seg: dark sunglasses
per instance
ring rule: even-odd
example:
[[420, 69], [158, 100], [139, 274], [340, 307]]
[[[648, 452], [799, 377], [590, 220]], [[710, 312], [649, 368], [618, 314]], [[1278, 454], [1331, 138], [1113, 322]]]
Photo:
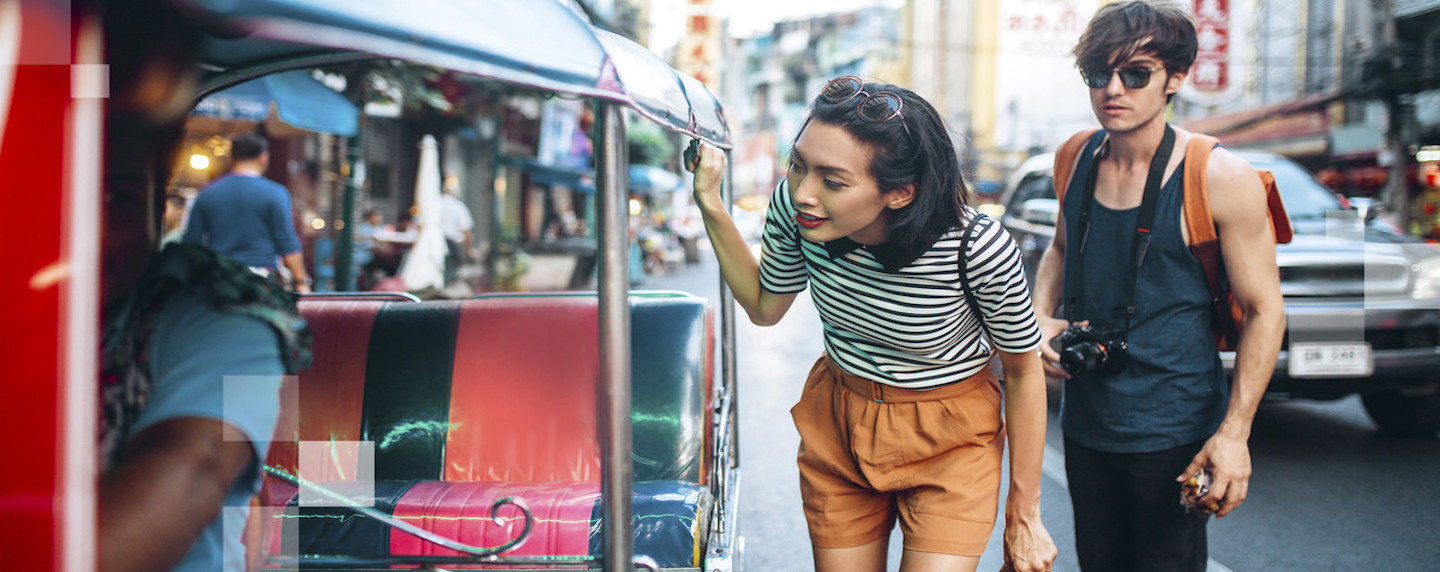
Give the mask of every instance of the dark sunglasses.
[[1164, 70], [1163, 65], [1151, 68], [1134, 67], [1120, 68], [1098, 68], [1082, 69], [1081, 74], [1085, 84], [1090, 88], [1099, 89], [1107, 87], [1113, 75], [1118, 74], [1123, 85], [1128, 89], [1140, 89], [1148, 85], [1155, 71]]
[[913, 138], [902, 116], [903, 100], [897, 95], [886, 92], [868, 93], [863, 90], [864, 80], [854, 76], [842, 76], [829, 81], [822, 90], [820, 99], [829, 104], [837, 104], [845, 102], [857, 96], [863, 96], [857, 104], [856, 113], [863, 120], [877, 123], [900, 117], [902, 126], [908, 135]]

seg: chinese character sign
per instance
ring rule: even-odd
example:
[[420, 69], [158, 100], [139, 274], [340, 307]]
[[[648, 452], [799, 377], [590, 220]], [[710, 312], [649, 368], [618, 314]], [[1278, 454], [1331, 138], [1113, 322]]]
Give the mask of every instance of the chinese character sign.
[[1230, 19], [1228, 0], [1194, 0], [1194, 8], [1198, 45], [1197, 58], [1188, 76], [1197, 90], [1211, 92], [1225, 90], [1228, 86], [1229, 23]]
[[718, 79], [718, 57], [720, 50], [720, 30], [716, 19], [711, 12], [711, 0], [689, 0], [685, 34], [676, 56], [677, 69], [694, 77], [714, 90]]

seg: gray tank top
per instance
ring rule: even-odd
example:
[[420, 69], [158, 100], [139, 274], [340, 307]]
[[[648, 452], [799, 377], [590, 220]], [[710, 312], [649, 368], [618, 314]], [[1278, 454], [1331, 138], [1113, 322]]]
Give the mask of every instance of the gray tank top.
[[[1211, 332], [1212, 309], [1202, 267], [1185, 245], [1182, 233], [1182, 166], [1163, 184], [1158, 197], [1150, 247], [1137, 278], [1134, 301], [1136, 313], [1130, 324], [1127, 369], [1115, 375], [1080, 375], [1064, 382], [1060, 421], [1066, 437], [1096, 450], [1124, 453], [1155, 452], [1209, 438], [1223, 420], [1230, 390]], [[1073, 321], [1088, 320], [1097, 327], [1122, 330], [1132, 271], [1131, 254], [1139, 208], [1114, 211], [1095, 201], [1091, 214], [1092, 225], [1082, 268], [1077, 227], [1085, 184], [1094, 165], [1093, 152], [1104, 135], [1101, 131], [1084, 146], [1062, 206], [1067, 225], [1064, 293], [1066, 318]]]

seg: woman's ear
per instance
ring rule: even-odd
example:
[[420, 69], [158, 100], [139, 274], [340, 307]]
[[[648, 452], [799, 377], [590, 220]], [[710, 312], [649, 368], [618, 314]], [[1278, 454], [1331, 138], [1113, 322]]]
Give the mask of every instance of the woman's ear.
[[916, 187], [914, 183], [909, 183], [886, 192], [884, 198], [887, 208], [894, 209], [904, 208], [914, 200], [916, 193]]

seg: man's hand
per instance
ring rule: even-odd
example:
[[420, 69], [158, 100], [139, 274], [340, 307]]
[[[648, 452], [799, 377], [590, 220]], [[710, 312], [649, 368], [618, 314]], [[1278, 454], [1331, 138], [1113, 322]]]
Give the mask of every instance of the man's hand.
[[1248, 482], [1252, 472], [1250, 453], [1246, 439], [1221, 432], [1211, 437], [1191, 462], [1176, 480], [1181, 483], [1207, 466], [1211, 469], [1213, 480], [1209, 493], [1201, 499], [1202, 503], [1213, 501], [1221, 504], [1216, 516], [1223, 517], [1235, 510], [1245, 501], [1248, 494]]
[[1058, 553], [1056, 546], [1041, 520], [1038, 507], [1029, 514], [1019, 517], [1011, 517], [1007, 515], [1004, 533], [1003, 555], [1006, 566], [1017, 572], [1047, 572], [1051, 570]]
[[[1067, 379], [1071, 377], [1060, 364], [1060, 355], [1052, 346], [1051, 341], [1071, 325], [1069, 321], [1046, 316], [1036, 315], [1037, 320], [1042, 336], [1040, 349], [1044, 370], [1047, 377], [1058, 379]], [[1088, 321], [1076, 322], [1076, 325], [1088, 325]]]

